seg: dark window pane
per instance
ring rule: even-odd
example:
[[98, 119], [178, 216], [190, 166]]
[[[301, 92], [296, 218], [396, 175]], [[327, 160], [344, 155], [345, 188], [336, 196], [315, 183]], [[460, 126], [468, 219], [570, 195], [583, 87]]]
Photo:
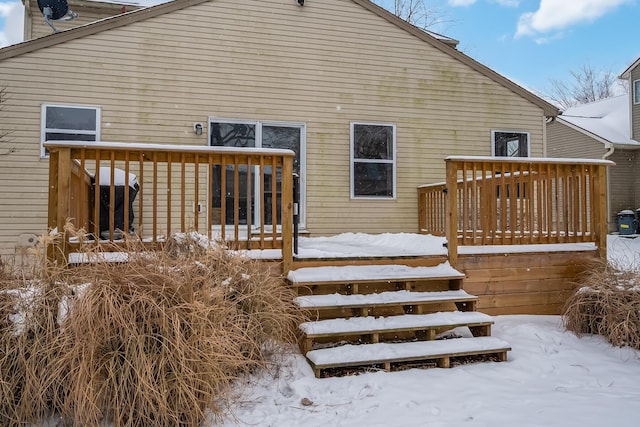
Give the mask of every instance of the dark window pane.
[[75, 130], [96, 131], [96, 109], [90, 109], [63, 107], [58, 107], [48, 106], [46, 109], [46, 129], [66, 129]]
[[262, 147], [265, 148], [289, 149], [295, 152], [294, 165], [294, 172], [299, 173], [300, 157], [300, 147], [301, 131], [299, 127], [294, 127], [272, 126], [264, 125], [262, 128]]
[[255, 147], [255, 124], [237, 123], [225, 123], [211, 122], [211, 145], [214, 146], [241, 147]]
[[500, 157], [528, 157], [528, 136], [526, 133], [506, 132], [494, 132], [495, 156]]
[[73, 132], [67, 133], [57, 133], [47, 132], [45, 135], [45, 141], [61, 141], [65, 140], [76, 141], [96, 141], [96, 134], [85, 134], [71, 133]]
[[393, 159], [393, 127], [380, 125], [366, 125], [354, 124], [354, 159], [382, 159], [389, 160]]
[[387, 163], [368, 163], [354, 162], [354, 196], [393, 197], [393, 164]]

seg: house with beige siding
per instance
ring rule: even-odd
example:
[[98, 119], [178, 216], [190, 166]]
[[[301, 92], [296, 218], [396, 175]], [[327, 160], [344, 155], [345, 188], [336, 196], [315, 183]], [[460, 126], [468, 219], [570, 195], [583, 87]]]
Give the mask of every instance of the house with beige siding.
[[608, 170], [608, 218], [609, 228], [612, 232], [617, 229], [617, 213], [623, 210], [635, 210], [640, 208], [640, 135], [640, 58], [620, 74], [620, 78], [629, 82], [630, 93], [570, 108], [547, 125], [548, 153], [549, 157], [607, 159], [615, 162], [616, 166]]
[[[309, 0], [301, 7], [296, 0], [175, 0], [161, 5], [117, 14], [52, 34], [35, 17], [34, 1], [26, 1], [33, 39], [0, 49], [0, 82], [9, 94], [2, 110], [2, 126], [10, 132], [0, 152], [0, 248], [3, 256], [19, 253], [37, 236], [47, 231], [49, 152], [44, 141], [64, 140], [134, 144], [294, 150], [294, 168], [300, 177], [300, 230], [304, 235], [318, 236], [349, 232], [417, 232], [416, 188], [421, 184], [444, 181], [446, 156], [546, 156], [547, 121], [559, 113], [555, 107], [454, 48], [455, 41], [419, 30], [367, 0]], [[227, 166], [201, 172], [204, 191], [218, 196], [194, 198], [186, 189], [183, 198], [189, 207], [183, 222], [200, 225], [219, 221], [222, 209], [242, 211], [228, 214], [245, 223], [259, 224], [259, 216], [278, 216], [265, 201], [266, 209], [242, 208], [261, 185], [252, 185], [245, 169]], [[232, 195], [224, 186], [237, 173], [245, 178], [239, 191]], [[152, 200], [143, 199], [146, 216], [151, 205], [172, 204], [168, 195]], [[142, 185], [153, 186], [153, 173], [139, 177]]]

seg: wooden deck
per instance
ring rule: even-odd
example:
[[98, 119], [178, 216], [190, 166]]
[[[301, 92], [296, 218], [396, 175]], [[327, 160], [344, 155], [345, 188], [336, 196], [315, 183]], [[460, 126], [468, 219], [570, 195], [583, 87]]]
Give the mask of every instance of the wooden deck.
[[[131, 235], [144, 244], [145, 251], [161, 247], [170, 233], [203, 230], [207, 238], [221, 237], [233, 249], [276, 250], [278, 269], [298, 292], [296, 303], [311, 315], [300, 327], [300, 348], [318, 376], [372, 369], [392, 370], [415, 366], [451, 367], [454, 363], [481, 360], [506, 361], [510, 346], [491, 334], [492, 314], [559, 314], [579, 275], [589, 268], [589, 262], [606, 257], [606, 168], [612, 162], [600, 161], [583, 162], [543, 159], [447, 158], [446, 183], [421, 186], [418, 190], [418, 232], [445, 237], [437, 253], [418, 255], [359, 256], [312, 258], [294, 254], [293, 153], [286, 150], [231, 150], [218, 148], [97, 143], [88, 146], [71, 141], [47, 142], [50, 153], [49, 227], [63, 232], [62, 239], [48, 250], [50, 259], [68, 264], [72, 250], [88, 245], [102, 247], [104, 241], [94, 238], [106, 234], [109, 250], [117, 250], [116, 234], [121, 233], [114, 219], [115, 169], [124, 170], [124, 230], [135, 229]], [[220, 188], [232, 189], [230, 202], [207, 186], [207, 175], [218, 169], [232, 172], [212, 176]], [[129, 174], [132, 170], [138, 175], [139, 189], [137, 205], [130, 208]], [[110, 178], [105, 189], [98, 185], [100, 169], [106, 166]], [[252, 173], [260, 184], [270, 179], [270, 189], [251, 190]], [[65, 226], [69, 220], [74, 228], [82, 228], [88, 233], [78, 239]], [[189, 211], [198, 212], [202, 201], [206, 214], [202, 222]], [[135, 209], [138, 221], [130, 223], [128, 209]], [[101, 212], [101, 202], [107, 201], [108, 212]]]

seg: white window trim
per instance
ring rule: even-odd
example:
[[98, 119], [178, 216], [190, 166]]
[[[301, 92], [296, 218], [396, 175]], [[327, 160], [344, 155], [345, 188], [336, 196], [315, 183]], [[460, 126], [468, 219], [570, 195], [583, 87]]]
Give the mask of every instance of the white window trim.
[[46, 128], [46, 112], [48, 107], [76, 108], [77, 109], [94, 109], [96, 112], [96, 131], [91, 131], [75, 130], [72, 132], [79, 134], [95, 135], [95, 142], [100, 141], [101, 127], [101, 107], [93, 105], [73, 105], [49, 103], [47, 104], [42, 104], [41, 109], [41, 133], [40, 154], [40, 158], [47, 159], [50, 157], [46, 153], [44, 145], [47, 132], [52, 132], [65, 133], [71, 131], [68, 129], [64, 129]]
[[635, 105], [640, 104], [640, 79], [639, 79], [632, 81], [632, 96], [633, 94], [632, 103]]
[[[353, 200], [397, 200], [397, 160], [396, 143], [396, 124], [392, 123], [366, 122], [350, 122], [350, 198]], [[393, 139], [392, 143], [393, 155], [393, 159], [355, 159], [354, 154], [354, 125], [388, 126], [393, 128]], [[355, 193], [354, 179], [355, 169], [354, 165], [356, 162], [363, 163], [387, 163], [393, 165], [392, 176], [393, 185], [391, 197], [383, 196], [356, 196]]]
[[[300, 152], [300, 169], [299, 186], [300, 196], [298, 208], [299, 210], [299, 226], [301, 230], [306, 230], [306, 173], [307, 169], [306, 164], [306, 122], [269, 121], [234, 119], [209, 116], [208, 121], [208, 140], [207, 144], [211, 143], [211, 122], [223, 123], [250, 124], [256, 126], [255, 136], [256, 140], [256, 146], [251, 148], [261, 148], [262, 138], [262, 126], [269, 126], [292, 127], [301, 129]], [[254, 188], [260, 188], [257, 174], [255, 177]]]
[[491, 131], [491, 156], [496, 158], [495, 147], [495, 133], [518, 133], [527, 135], [527, 157], [531, 157], [531, 139], [530, 132], [519, 130], [508, 130], [496, 129]]

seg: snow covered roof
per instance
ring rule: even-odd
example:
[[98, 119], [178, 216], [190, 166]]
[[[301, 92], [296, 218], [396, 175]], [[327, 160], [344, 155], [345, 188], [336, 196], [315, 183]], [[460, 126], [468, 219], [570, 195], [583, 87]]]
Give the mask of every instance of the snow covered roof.
[[631, 138], [629, 96], [626, 94], [570, 108], [565, 111], [562, 115], [557, 117], [557, 120], [603, 142], [617, 145], [636, 146], [640, 146], [640, 142], [636, 141]]

